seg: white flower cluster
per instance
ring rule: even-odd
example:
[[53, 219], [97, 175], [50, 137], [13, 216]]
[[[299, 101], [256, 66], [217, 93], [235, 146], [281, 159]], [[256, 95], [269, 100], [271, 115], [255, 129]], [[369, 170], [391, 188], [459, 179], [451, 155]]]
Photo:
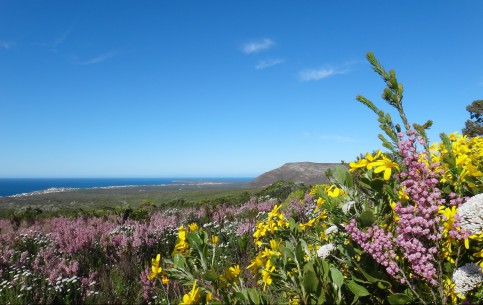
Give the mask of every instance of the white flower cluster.
[[[65, 291], [70, 292], [70, 284], [76, 284], [80, 278], [74, 275], [72, 277], [68, 278], [64, 278], [61, 276], [59, 276], [56, 280], [55, 286], [53, 287], [57, 293], [58, 292]], [[78, 291], [80, 289], [79, 287]]]
[[331, 243], [323, 245], [317, 250], [317, 256], [323, 259], [326, 259], [330, 254], [330, 253], [336, 249], [334, 245]]
[[474, 234], [481, 233], [483, 230], [483, 194], [479, 194], [472, 197], [459, 207], [457, 213], [461, 218], [461, 226], [469, 231]]
[[329, 235], [333, 233], [337, 233], [338, 231], [338, 227], [335, 225], [333, 225], [331, 226], [325, 230], [325, 235]]
[[480, 267], [473, 263], [469, 263], [457, 269], [453, 274], [453, 281], [455, 284], [455, 292], [459, 294], [465, 295], [469, 291], [470, 291], [476, 287], [483, 281], [483, 273]]

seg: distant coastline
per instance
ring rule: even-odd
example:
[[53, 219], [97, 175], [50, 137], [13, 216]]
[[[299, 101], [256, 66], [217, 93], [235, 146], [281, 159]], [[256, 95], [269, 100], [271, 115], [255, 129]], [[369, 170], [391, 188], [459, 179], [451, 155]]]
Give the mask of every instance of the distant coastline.
[[26, 197], [54, 193], [68, 192], [77, 191], [83, 189], [110, 189], [127, 188], [151, 186], [159, 186], [178, 185], [182, 186], [191, 185], [218, 185], [234, 183], [245, 183], [249, 182], [254, 178], [242, 177], [228, 178], [0, 178], [0, 197]]

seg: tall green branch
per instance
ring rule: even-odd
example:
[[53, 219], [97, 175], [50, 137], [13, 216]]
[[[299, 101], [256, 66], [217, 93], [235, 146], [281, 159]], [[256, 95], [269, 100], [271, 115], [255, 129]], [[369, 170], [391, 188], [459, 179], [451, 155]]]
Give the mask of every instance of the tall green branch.
[[[366, 57], [375, 72], [380, 75], [385, 82], [386, 86], [383, 91], [382, 97], [388, 104], [396, 109], [398, 113], [406, 132], [408, 132], [411, 128], [403, 108], [403, 84], [398, 82], [395, 71], [393, 70], [386, 71], [376, 58], [372, 52], [367, 52]], [[386, 135], [386, 137], [380, 133], [378, 136], [384, 146], [393, 152], [397, 152], [397, 144], [399, 141], [398, 133], [401, 132], [401, 125], [393, 123], [391, 116], [381, 110], [372, 102], [363, 96], [361, 95], [356, 96], [356, 100], [365, 105], [375, 113], [378, 117], [379, 126]], [[429, 150], [428, 139], [426, 132], [432, 125], [432, 121], [428, 120], [424, 125], [413, 124], [413, 127], [425, 141], [425, 148]]]

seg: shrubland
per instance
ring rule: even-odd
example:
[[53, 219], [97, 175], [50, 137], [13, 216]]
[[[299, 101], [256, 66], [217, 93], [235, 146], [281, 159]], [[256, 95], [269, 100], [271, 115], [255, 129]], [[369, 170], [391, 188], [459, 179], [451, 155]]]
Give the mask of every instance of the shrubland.
[[121, 206], [117, 212], [100, 216], [56, 217], [37, 219], [25, 227], [12, 227], [9, 220], [2, 220], [0, 255], [0, 302], [13, 304], [40, 303], [130, 304], [135, 303], [162, 304], [435, 304], [482, 303], [483, 259], [483, 138], [478, 136], [468, 137], [457, 133], [441, 134], [440, 141], [432, 143], [425, 132], [433, 123], [411, 124], [403, 108], [403, 88], [394, 71], [386, 71], [370, 52], [366, 57], [386, 85], [382, 97], [397, 114], [397, 121], [361, 95], [356, 98], [375, 113], [382, 132], [379, 136], [385, 150], [375, 150], [327, 173], [330, 182], [305, 188], [281, 182], [241, 202], [226, 204], [221, 200], [212, 204], [165, 207], [162, 211], [146, 202], [139, 210]]

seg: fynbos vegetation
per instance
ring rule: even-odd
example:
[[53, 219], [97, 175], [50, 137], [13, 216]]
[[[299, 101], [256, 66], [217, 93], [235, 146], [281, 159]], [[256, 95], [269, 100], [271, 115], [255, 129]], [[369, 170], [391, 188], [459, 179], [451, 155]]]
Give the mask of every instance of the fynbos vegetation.
[[413, 124], [403, 109], [403, 88], [394, 71], [386, 71], [371, 52], [366, 57], [386, 85], [382, 97], [397, 112], [397, 121], [361, 95], [356, 98], [376, 114], [382, 132], [379, 137], [387, 151], [375, 151], [328, 172], [329, 183], [305, 187], [283, 182], [276, 184], [255, 196], [241, 195], [246, 203], [206, 205], [202, 208], [172, 207], [161, 212], [146, 203], [140, 211], [125, 209], [101, 217], [49, 218], [34, 222], [27, 228], [17, 228], [6, 220], [2, 220], [0, 255], [0, 302], [14, 304], [39, 303], [58, 304], [97, 303], [196, 304], [437, 304], [483, 303], [483, 220], [483, 139], [479, 135], [441, 134], [441, 142], [432, 143], [425, 132], [433, 123]]

